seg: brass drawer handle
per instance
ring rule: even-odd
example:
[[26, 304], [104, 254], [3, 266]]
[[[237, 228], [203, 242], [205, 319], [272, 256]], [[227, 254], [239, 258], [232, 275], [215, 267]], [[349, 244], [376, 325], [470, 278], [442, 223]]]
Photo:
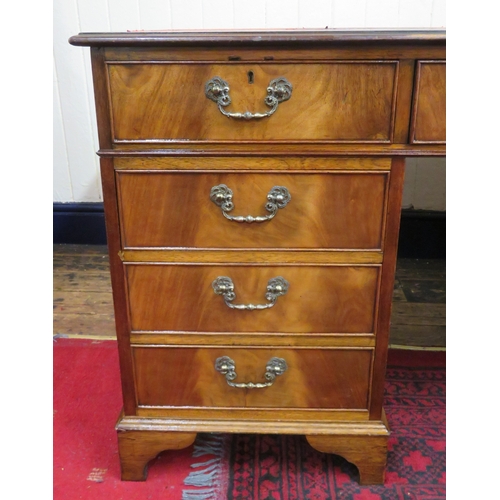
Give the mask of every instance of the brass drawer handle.
[[289, 287], [289, 283], [284, 278], [280, 276], [273, 278], [268, 281], [267, 289], [265, 297], [269, 302], [266, 304], [255, 305], [251, 304], [246, 305], [242, 304], [233, 304], [232, 302], [236, 297], [234, 290], [234, 284], [230, 277], [222, 276], [218, 276], [212, 283], [213, 291], [218, 295], [222, 295], [227, 306], [233, 309], [244, 310], [261, 310], [270, 308], [274, 306], [278, 297], [287, 293]]
[[282, 358], [274, 357], [269, 360], [266, 366], [265, 379], [268, 381], [264, 383], [255, 383], [251, 382], [245, 383], [238, 383], [232, 382], [237, 376], [235, 369], [235, 362], [227, 356], [217, 358], [215, 365], [215, 369], [222, 374], [225, 375], [226, 381], [229, 386], [239, 388], [247, 388], [251, 389], [258, 388], [263, 388], [271, 386], [274, 382], [277, 376], [281, 375], [288, 369], [286, 361]]
[[228, 213], [233, 210], [234, 204], [232, 200], [233, 194], [232, 190], [224, 184], [222, 184], [212, 187], [210, 194], [210, 200], [222, 209], [223, 215], [229, 220], [237, 222], [245, 222], [249, 223], [256, 222], [263, 222], [272, 219], [280, 208], [284, 208], [291, 200], [291, 196], [287, 188], [282, 186], [274, 186], [269, 192], [267, 196], [267, 202], [264, 207], [270, 213], [265, 216], [232, 216]]
[[286, 78], [280, 77], [272, 80], [267, 88], [267, 95], [264, 100], [265, 104], [272, 108], [264, 113], [252, 113], [248, 111], [243, 113], [235, 112], [227, 112], [224, 108], [232, 102], [229, 93], [230, 89], [228, 83], [218, 76], [214, 77], [205, 84], [205, 93], [206, 97], [217, 103], [219, 110], [224, 116], [237, 119], [245, 119], [245, 120], [266, 118], [272, 115], [277, 109], [279, 103], [290, 99], [292, 91], [292, 85]]

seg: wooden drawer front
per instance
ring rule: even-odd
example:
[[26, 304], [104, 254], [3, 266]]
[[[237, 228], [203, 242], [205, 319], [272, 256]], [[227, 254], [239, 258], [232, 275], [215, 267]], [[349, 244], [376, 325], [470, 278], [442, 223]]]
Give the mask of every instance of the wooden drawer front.
[[[370, 333], [374, 331], [374, 315], [379, 279], [379, 266], [326, 266], [182, 265], [152, 264], [126, 264], [126, 273], [132, 331], [244, 332], [329, 333]], [[267, 304], [265, 294], [269, 279], [281, 276], [290, 284], [286, 294], [278, 297], [274, 306], [263, 310], [235, 310], [226, 305], [223, 296], [215, 293], [211, 283], [220, 276], [230, 277], [234, 284], [236, 296], [232, 304]]]
[[[225, 347], [201, 348], [133, 347], [133, 354], [138, 404], [142, 406], [232, 407], [313, 408], [366, 409], [368, 402], [372, 349], [308, 349], [256, 348], [242, 349]], [[272, 357], [285, 359], [287, 370], [275, 378], [272, 386], [252, 389], [231, 387], [227, 384], [225, 376], [215, 369], [216, 359], [227, 356], [234, 361], [236, 376], [234, 383], [258, 383], [267, 382], [264, 376], [267, 364]]]
[[[321, 64], [221, 64], [201, 63], [189, 64], [167, 63], [108, 63], [108, 74], [111, 97], [112, 130], [114, 142], [211, 141], [291, 141], [390, 142], [392, 136], [398, 63], [394, 61], [386, 62], [341, 61]], [[219, 111], [217, 104], [205, 96], [205, 84], [217, 75], [229, 84], [231, 103], [223, 109], [230, 112], [242, 112], [263, 113], [272, 109], [264, 103], [270, 81], [284, 76], [294, 86], [290, 99], [280, 103], [276, 112], [268, 118], [245, 120], [228, 118]], [[253, 74], [253, 83], [249, 83], [249, 71]]]
[[[328, 248], [351, 249], [381, 249], [382, 237], [388, 172], [299, 174], [231, 173], [172, 173], [161, 171], [142, 173], [130, 171], [117, 171], [117, 180], [123, 244], [125, 248], [157, 247], [236, 248]], [[274, 186], [286, 186], [292, 199], [285, 207], [279, 209], [272, 220], [251, 223], [231, 221], [224, 217], [222, 209], [210, 200], [211, 188], [222, 184], [228, 186], [233, 192], [234, 209], [226, 213], [237, 216], [265, 216], [271, 213], [265, 209], [268, 194]]]
[[443, 61], [419, 61], [417, 64], [416, 83], [415, 87], [411, 131], [411, 143], [445, 143], [446, 139], [446, 63]]

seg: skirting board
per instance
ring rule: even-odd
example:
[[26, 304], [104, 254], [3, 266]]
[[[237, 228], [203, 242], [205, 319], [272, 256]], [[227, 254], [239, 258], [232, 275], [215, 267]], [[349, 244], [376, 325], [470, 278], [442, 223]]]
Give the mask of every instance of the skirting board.
[[53, 208], [53, 244], [78, 244], [101, 245], [106, 244], [106, 238], [103, 203], [54, 203]]
[[[399, 240], [398, 257], [401, 258], [444, 259], [446, 255], [446, 212], [404, 209], [402, 213]], [[106, 238], [103, 203], [54, 203], [53, 214], [53, 244], [77, 244], [100, 245], [106, 244]]]

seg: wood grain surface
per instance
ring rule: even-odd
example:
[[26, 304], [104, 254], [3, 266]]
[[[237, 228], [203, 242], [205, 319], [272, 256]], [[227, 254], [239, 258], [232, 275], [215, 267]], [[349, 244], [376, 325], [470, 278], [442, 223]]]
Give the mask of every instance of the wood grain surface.
[[401, 158], [394, 158], [392, 164], [387, 212], [387, 220], [384, 237], [386, 248], [382, 267], [380, 285], [380, 296], [377, 313], [377, 343], [375, 351], [373, 367], [373, 375], [371, 383], [372, 391], [372, 398], [370, 404], [370, 418], [376, 420], [381, 418], [383, 410], [385, 375], [389, 341], [391, 311], [397, 256], [400, 221], [405, 168], [405, 160]]
[[367, 29], [290, 29], [240, 30], [236, 29], [216, 30], [173, 30], [122, 32], [104, 32], [80, 33], [70, 38], [69, 43], [79, 46], [120, 47], [128, 47], [145, 48], [152, 47], [161, 48], [163, 53], [167, 53], [177, 46], [184, 47], [196, 46], [200, 51], [207, 47], [222, 52], [227, 46], [231, 46], [232, 50], [241, 46], [251, 46], [255, 48], [272, 45], [277, 48], [288, 47], [292, 48], [294, 52], [306, 47], [310, 50], [317, 46], [321, 47], [326, 45], [332, 47], [350, 45], [358, 48], [358, 52], [364, 48], [378, 45], [394, 47], [405, 47], [409, 45], [421, 46], [427, 48], [437, 46], [444, 47], [446, 39], [445, 31], [441, 29], [403, 29], [399, 30]]
[[[177, 171], [208, 171], [233, 170], [246, 172], [251, 171], [362, 171], [373, 171], [390, 170], [392, 161], [388, 158], [374, 157], [354, 157], [333, 156], [326, 154], [319, 158], [308, 154], [309, 152], [291, 155], [289, 148], [280, 155], [273, 153], [270, 146], [264, 149], [252, 146], [253, 155], [237, 152], [237, 145], [233, 145], [231, 149], [224, 152], [207, 151], [197, 152], [192, 150], [179, 152], [174, 152], [170, 150], [149, 151], [115, 151], [109, 155], [114, 156], [114, 165], [116, 170], [141, 170], [145, 171], [154, 170]], [[109, 156], [105, 151], [99, 151], [100, 156]]]
[[[161, 450], [189, 445], [199, 430], [270, 432], [278, 429], [268, 417], [270, 411], [279, 411], [282, 431], [305, 432], [311, 445], [323, 452], [339, 453], [359, 467], [362, 483], [383, 483], [387, 444], [387, 425], [382, 408], [393, 291], [405, 156], [409, 154], [444, 154], [445, 106], [444, 33], [332, 32], [325, 30], [294, 34], [278, 31], [260, 36], [255, 33], [83, 34], [70, 40], [73, 44], [95, 46], [92, 53], [102, 159], [101, 165], [125, 412], [118, 423], [123, 479], [143, 479], [146, 462]], [[264, 100], [270, 81], [283, 76], [294, 86], [290, 100], [280, 103], [274, 115], [256, 121], [227, 118], [205, 94], [205, 83], [216, 76], [226, 80], [232, 101], [226, 112], [267, 112]], [[272, 220], [261, 224], [240, 224], [226, 220], [209, 198], [211, 187], [224, 183], [233, 191], [234, 215], [262, 215], [267, 194], [273, 186], [287, 186], [293, 198]], [[289, 291], [265, 310], [234, 310], [211, 287], [217, 276], [231, 277], [235, 287], [234, 304], [265, 304], [268, 279], [281, 276], [289, 282]], [[272, 357], [284, 358], [289, 368], [267, 388], [233, 388], [215, 368], [216, 358], [230, 356], [236, 362], [236, 382], [263, 382], [267, 362]], [[340, 154], [360, 164], [343, 169], [311, 166], [326, 156], [332, 165]], [[373, 154], [392, 166], [360, 168]], [[342, 423], [333, 416], [337, 411], [347, 419]], [[253, 157], [252, 166], [246, 168], [245, 157]], [[177, 168], [167, 163], [176, 155]], [[209, 156], [218, 157], [211, 169]], [[221, 259], [225, 255], [238, 254], [236, 258]], [[266, 252], [275, 254], [265, 262]]]
[[[108, 63], [109, 82], [114, 142], [131, 141], [137, 142], [182, 140], [205, 141], [296, 141], [305, 140], [363, 142], [390, 142], [392, 137], [397, 73], [397, 62], [378, 61], [374, 62], [339, 61], [323, 64], [241, 64], [237, 62], [226, 64]], [[217, 75], [228, 83], [232, 102], [225, 111], [240, 112], [265, 112], [270, 109], [264, 103], [270, 81], [283, 76], [293, 85], [291, 100], [280, 103], [274, 116], [258, 120], [230, 120], [220, 112], [216, 103], [205, 97], [205, 84]], [[253, 83], [249, 83], [249, 71], [253, 73]]]
[[[105, 338], [111, 340], [116, 338], [107, 247], [96, 245], [54, 245], [53, 250], [54, 271], [53, 276], [53, 335], [95, 339]], [[437, 289], [445, 298], [446, 268], [446, 260], [398, 259], [396, 270], [396, 281], [393, 296], [390, 336], [390, 346], [409, 349], [444, 350], [446, 343], [446, 303], [433, 303], [431, 295]], [[355, 334], [356, 338], [348, 337], [334, 338], [330, 336], [317, 339], [318, 345], [327, 346], [332, 343], [336, 345], [370, 345], [365, 337]], [[417, 304], [408, 301], [401, 283], [411, 279], [412, 286], [420, 286], [432, 280], [433, 286], [431, 291], [425, 286]], [[166, 339], [160, 334], [133, 334], [130, 339], [135, 343], [165, 343]], [[277, 340], [275, 336], [259, 336], [248, 337], [249, 345], [256, 342], [282, 345], [283, 340]], [[228, 343], [227, 337], [232, 334], [227, 333], [223, 336], [212, 336], [210, 341], [219, 345]], [[171, 343], [173, 338], [176, 344], [181, 344], [186, 333], [176, 336], [168, 335]], [[207, 341], [196, 335], [189, 341], [199, 344]], [[291, 345], [299, 345], [304, 342], [304, 336], [294, 335], [298, 340]]]
[[[240, 407], [307, 408], [328, 408], [367, 409], [369, 393], [369, 382], [372, 354], [372, 349], [294, 349], [278, 348], [270, 349], [250, 348], [242, 349], [226, 347], [200, 348], [133, 347], [133, 353], [137, 392], [139, 405], [146, 406]], [[260, 389], [233, 388], [228, 385], [224, 375], [215, 370], [216, 359], [228, 355], [235, 363], [237, 376], [234, 382], [265, 382], [266, 363], [273, 357], [284, 358], [288, 366], [287, 370], [276, 378], [272, 386]]]
[[242, 251], [231, 249], [202, 249], [190, 248], [168, 249], [157, 249], [143, 248], [121, 251], [120, 255], [125, 262], [176, 263], [204, 263], [208, 264], [225, 263], [229, 264], [236, 263], [245, 263], [269, 265], [286, 263], [291, 264], [348, 264], [352, 265], [361, 264], [381, 264], [383, 260], [383, 253], [380, 249], [375, 251], [345, 250], [330, 250], [306, 249], [290, 251], [290, 249], [277, 250], [273, 249], [269, 250], [257, 249], [250, 251]]
[[[381, 249], [388, 174], [383, 172], [305, 173], [191, 173], [187, 172], [177, 173], [156, 170], [147, 172], [121, 171], [116, 173], [123, 244], [125, 248], [156, 247], [239, 248], [327, 248], [350, 249]], [[263, 216], [270, 214], [265, 208], [268, 194], [274, 186], [286, 186], [292, 198], [284, 208], [279, 209], [272, 220], [251, 223], [230, 221], [223, 216], [222, 209], [210, 200], [211, 188], [223, 184], [232, 189], [234, 208], [228, 215]], [[272, 168], [272, 160], [267, 165]]]
[[413, 112], [411, 128], [411, 143], [446, 143], [446, 65], [445, 61], [419, 61], [417, 64], [417, 71], [414, 98]]
[[[380, 266], [258, 266], [125, 264], [131, 326], [132, 330], [157, 331], [238, 332], [338, 333], [366, 333], [373, 332]], [[234, 283], [236, 296], [234, 304], [266, 304], [265, 294], [268, 280], [278, 276], [284, 277], [289, 283], [289, 290], [285, 295], [278, 297], [274, 307], [263, 310], [236, 310], [228, 308], [221, 295], [216, 295], [211, 284], [219, 276], [229, 276]]]
[[118, 343], [120, 371], [122, 386], [122, 393], [124, 405], [123, 410], [126, 415], [134, 415], [136, 408], [136, 399], [132, 366], [132, 361], [129, 344], [130, 340], [130, 326], [127, 308], [127, 301], [125, 284], [124, 267], [118, 254], [120, 246], [120, 237], [118, 208], [116, 200], [116, 188], [113, 161], [107, 157], [100, 160], [105, 215], [107, 242], [108, 241], [110, 269], [114, 308], [114, 314]]
[[120, 457], [121, 479], [125, 481], [144, 481], [147, 477], [147, 464], [161, 452], [165, 450], [181, 449], [190, 446], [194, 441], [196, 437], [196, 433], [171, 432], [158, 432], [118, 431], [118, 437], [119, 453]]
[[237, 61], [252, 63], [260, 63], [264, 61], [273, 61], [277, 63], [316, 62], [322, 62], [330, 60], [356, 60], [361, 61], [370, 60], [433, 59], [444, 59], [446, 51], [444, 43], [438, 44], [429, 44], [425, 47], [421, 45], [408, 43], [404, 45], [377, 44], [373, 41], [365, 43], [362, 48], [359, 43], [331, 46], [320, 46], [313, 48], [279, 46], [263, 48], [246, 46], [210, 48], [173, 46], [166, 51], [160, 47], [138, 47], [133, 51], [128, 47], [109, 46], [104, 48], [107, 61], [135, 61], [140, 60], [146, 62], [166, 61], [170, 62], [193, 61], [207, 61], [224, 63]]
[[388, 433], [386, 429], [386, 436], [371, 435], [368, 431], [365, 436], [355, 436], [351, 435], [341, 436], [306, 435], [307, 440], [311, 446], [319, 451], [326, 453], [331, 453], [340, 455], [357, 467], [359, 472], [361, 485], [378, 484], [384, 484], [385, 470], [387, 459]]

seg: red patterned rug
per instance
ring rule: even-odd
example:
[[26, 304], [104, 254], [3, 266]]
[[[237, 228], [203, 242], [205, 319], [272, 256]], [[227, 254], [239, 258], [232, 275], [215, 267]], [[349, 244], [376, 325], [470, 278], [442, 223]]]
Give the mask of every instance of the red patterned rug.
[[385, 484], [380, 486], [359, 486], [357, 469], [340, 457], [320, 453], [311, 448], [303, 436], [234, 436], [230, 443], [229, 472], [227, 499], [289, 500], [296, 499], [319, 500], [333, 499], [372, 500], [436, 500], [445, 498], [445, 380], [444, 353], [406, 353], [392, 353], [387, 374], [385, 407], [391, 431]]
[[81, 340], [58, 339], [54, 344], [54, 500], [91, 499], [136, 500], [151, 499], [196, 500], [337, 500], [440, 500], [445, 498], [445, 384], [444, 353], [396, 351], [390, 353], [385, 406], [391, 430], [386, 481], [383, 486], [359, 487], [356, 468], [341, 458], [317, 452], [300, 436], [199, 435], [193, 447], [182, 450], [164, 452], [150, 463], [148, 480], [144, 482], [120, 482], [116, 435], [114, 426], [121, 404], [116, 342], [110, 341], [96, 342]]

